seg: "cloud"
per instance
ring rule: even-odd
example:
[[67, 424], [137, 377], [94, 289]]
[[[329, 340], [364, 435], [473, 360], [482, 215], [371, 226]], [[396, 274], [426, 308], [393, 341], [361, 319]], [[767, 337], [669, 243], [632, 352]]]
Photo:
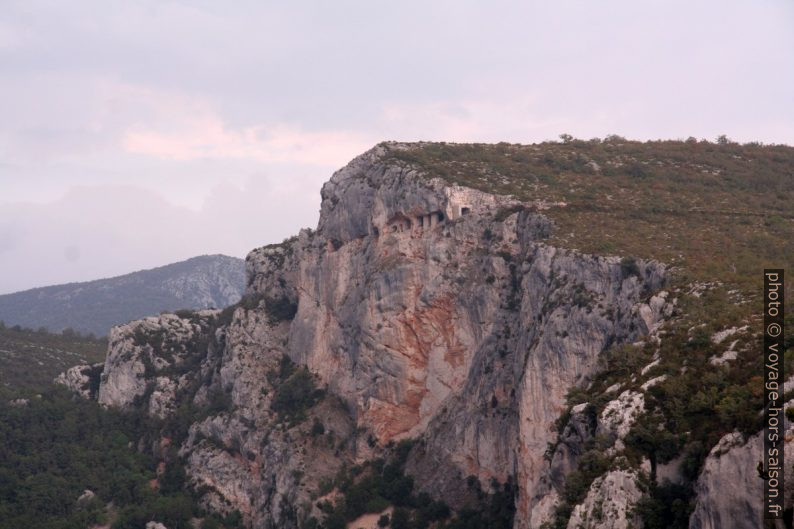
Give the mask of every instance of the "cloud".
[[278, 240], [316, 222], [320, 186], [335, 169], [381, 140], [414, 140], [531, 142], [554, 138], [563, 132], [586, 138], [614, 133], [637, 139], [695, 136], [713, 138], [722, 132], [739, 141], [794, 142], [794, 69], [783, 67], [794, 60], [793, 4], [786, 0], [752, 3], [731, 0], [631, 2], [420, 2], [269, 3], [244, 1], [232, 8], [218, 3], [144, 0], [122, 4], [88, 0], [75, 4], [33, 0], [6, 0], [0, 20], [0, 250], [0, 290], [114, 274], [211, 251], [242, 255], [254, 246]]
[[279, 162], [289, 162], [308, 165], [339, 166], [375, 143], [372, 139], [360, 134], [343, 131], [306, 131], [296, 126], [282, 124], [271, 126], [259, 125], [235, 129], [228, 127], [218, 116], [209, 115], [200, 117], [186, 117], [178, 132], [163, 132], [142, 127], [127, 131], [122, 140], [123, 149], [131, 153], [182, 161], [211, 158], [244, 158], [264, 163]]
[[384, 106], [382, 115], [387, 128], [396, 132], [399, 138], [400, 131], [422, 130], [422, 136], [413, 139], [423, 139], [441, 141], [470, 142], [496, 142], [500, 141], [525, 142], [554, 138], [567, 126], [572, 124], [569, 119], [546, 114], [539, 104], [539, 98], [533, 94], [523, 94], [500, 99], [492, 99], [487, 97], [464, 99], [453, 104], [445, 102], [434, 102], [423, 104], [394, 103]]
[[[247, 160], [261, 164], [286, 163], [338, 167], [379, 140], [372, 133], [336, 128], [328, 129], [306, 128], [296, 123], [268, 121], [230, 124], [213, 101], [207, 97], [176, 89], [126, 82], [106, 76], [92, 76], [57, 73], [48, 73], [26, 78], [12, 77], [0, 89], [0, 95], [12, 99], [21, 95], [17, 105], [6, 114], [6, 118], [17, 126], [0, 128], [0, 153], [5, 160], [28, 164], [54, 163], [113, 155], [122, 167], [129, 163], [117, 157], [131, 154], [181, 162], [206, 159], [232, 159]], [[58, 86], [59, 90], [52, 92], [52, 86]]]
[[294, 170], [285, 175], [273, 176], [262, 173], [250, 176], [241, 186], [228, 181], [211, 187], [200, 209], [192, 209], [173, 204], [157, 192], [134, 186], [75, 186], [57, 200], [44, 203], [0, 203], [0, 251], [3, 272], [0, 276], [0, 293], [4, 293], [49, 284], [96, 279], [162, 265], [202, 254], [222, 253], [242, 257], [253, 248], [281, 240], [296, 233], [302, 228], [316, 226], [320, 201], [319, 188], [326, 174]]
[[3, 204], [0, 208], [0, 231], [18, 234], [13, 243], [13, 251], [6, 254], [3, 260], [3, 273], [0, 279], [0, 290], [9, 290], [14, 285], [27, 286], [105, 276], [126, 269], [155, 265], [196, 251], [203, 244], [200, 233], [191, 230], [201, 222], [199, 215], [187, 209], [174, 206], [152, 191], [128, 186], [104, 186], [100, 187], [75, 187], [58, 200], [42, 204], [20, 203]]

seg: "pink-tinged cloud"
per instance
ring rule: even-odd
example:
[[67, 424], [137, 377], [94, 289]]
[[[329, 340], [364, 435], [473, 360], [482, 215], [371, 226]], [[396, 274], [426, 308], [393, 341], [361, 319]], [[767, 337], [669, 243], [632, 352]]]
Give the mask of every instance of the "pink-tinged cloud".
[[123, 136], [122, 145], [125, 150], [131, 153], [182, 161], [215, 158], [232, 158], [249, 159], [261, 162], [286, 162], [313, 165], [340, 166], [359, 153], [372, 146], [377, 140], [345, 131], [307, 131], [289, 125], [259, 126], [236, 129], [228, 128], [219, 118], [209, 116], [189, 119], [178, 132], [162, 132], [155, 129], [137, 128], [129, 131]]

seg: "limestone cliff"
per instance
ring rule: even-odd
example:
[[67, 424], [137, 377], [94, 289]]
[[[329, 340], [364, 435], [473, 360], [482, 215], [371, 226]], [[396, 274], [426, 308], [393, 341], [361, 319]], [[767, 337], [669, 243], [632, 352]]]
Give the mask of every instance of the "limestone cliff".
[[[296, 528], [310, 517], [323, 518], [314, 500], [328, 492], [322, 485], [344, 467], [379, 456], [392, 441], [417, 439], [406, 463], [419, 488], [457, 508], [470, 502], [472, 479], [484, 490], [509, 480], [517, 485], [515, 528], [538, 527], [549, 519], [564, 477], [576, 464], [578, 446], [572, 440], [593, 437], [596, 428], [622, 427], [612, 419], [570, 425], [550, 462], [543, 454], [558, 440], [552, 425], [565, 409], [565, 394], [573, 387], [586, 384], [596, 370], [599, 354], [614, 344], [635, 342], [654, 330], [663, 318], [665, 299], [651, 296], [666, 282], [665, 267], [659, 263], [590, 255], [549, 245], [545, 240], [555, 227], [538, 209], [511, 198], [447, 184], [385, 157], [382, 145], [354, 159], [323, 187], [321, 215], [317, 231], [305, 230], [289, 241], [251, 251], [246, 261], [248, 284], [244, 301], [231, 310], [154, 317], [114, 328], [97, 396], [106, 405], [141, 409], [167, 423], [180, 421], [187, 406], [204, 411], [191, 417], [185, 434], [161, 435], [159, 449], [177, 440], [192, 482], [210, 507], [221, 511], [240, 510], [248, 524], [257, 528]], [[307, 397], [309, 406], [294, 416], [279, 411], [277, 385], [297, 378], [319, 389]], [[631, 481], [633, 474], [616, 472], [596, 483], [576, 516], [584, 516], [587, 506]], [[638, 491], [612, 507], [609, 527], [622, 527]]]
[[[745, 528], [763, 528], [762, 502], [764, 483], [757, 467], [762, 460], [763, 442], [761, 435], [757, 434], [747, 439], [741, 433], [735, 432], [724, 436], [711, 451], [696, 485], [697, 503], [690, 519], [690, 529]], [[794, 466], [794, 431], [791, 423], [786, 420], [784, 469], [788, 470]], [[784, 498], [784, 507], [789, 510], [794, 504], [794, 494], [790, 487], [786, 487]]]

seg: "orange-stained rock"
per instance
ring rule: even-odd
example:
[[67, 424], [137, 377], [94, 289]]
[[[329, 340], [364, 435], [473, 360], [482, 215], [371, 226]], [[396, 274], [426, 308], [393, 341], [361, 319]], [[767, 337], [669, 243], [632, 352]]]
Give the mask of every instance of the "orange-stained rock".
[[[551, 427], [563, 409], [567, 391], [593, 374], [599, 353], [614, 343], [635, 341], [656, 328], [665, 311], [664, 300], [645, 304], [646, 294], [662, 285], [666, 271], [660, 263], [637, 261], [638, 276], [623, 277], [619, 257], [598, 257], [549, 246], [545, 241], [553, 225], [543, 214], [516, 207], [516, 200], [448, 184], [389, 158], [381, 145], [350, 162], [323, 187], [320, 220], [316, 231], [304, 230], [294, 239], [251, 251], [246, 260], [248, 284], [245, 302], [233, 311], [196, 314], [196, 318], [163, 315], [115, 328], [99, 391], [100, 403], [123, 407], [139, 405], [153, 415], [169, 417], [186, 398], [199, 407], [220, 402], [227, 407], [192, 425], [180, 448], [191, 481], [208, 508], [227, 513], [238, 508], [252, 527], [295, 527], [308, 516], [322, 517], [314, 500], [320, 488], [342, 468], [384, 455], [388, 442], [412, 437], [421, 441], [411, 451], [407, 466], [417, 486], [457, 508], [472, 498], [469, 476], [487, 490], [493, 480], [517, 484], [516, 529], [535, 528], [548, 519], [556, 501], [556, 468], [543, 455], [557, 434]], [[283, 354], [310, 371], [327, 394], [296, 423], [271, 410]], [[166, 348], [137, 341], [144, 334]], [[316, 421], [324, 433], [311, 432]]]

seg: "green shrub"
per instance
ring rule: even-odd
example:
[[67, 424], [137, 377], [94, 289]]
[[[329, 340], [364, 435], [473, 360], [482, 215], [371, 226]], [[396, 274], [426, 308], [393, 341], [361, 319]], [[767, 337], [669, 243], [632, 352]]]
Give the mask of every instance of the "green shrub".
[[312, 437], [317, 437], [323, 435], [325, 432], [325, 428], [323, 424], [319, 419], [315, 418], [312, 426], [311, 433], [310, 431]]
[[645, 529], [687, 529], [689, 525], [689, 518], [693, 507], [692, 502], [694, 495], [691, 486], [667, 483], [663, 485], [651, 485], [648, 495], [642, 497], [635, 506], [635, 511], [643, 521]]
[[306, 367], [299, 367], [281, 383], [276, 388], [274, 397], [271, 403], [271, 408], [281, 416], [287, 419], [294, 424], [302, 421], [305, 417], [305, 412], [320, 400], [324, 393], [316, 388], [314, 377]]
[[410, 515], [408, 510], [401, 507], [397, 507], [393, 512], [391, 519], [391, 529], [411, 529], [409, 524], [410, 522]]
[[640, 271], [635, 257], [623, 257], [620, 262], [621, 273], [623, 278], [626, 279], [632, 276], [641, 277]]
[[292, 320], [297, 312], [297, 304], [284, 295], [278, 298], [266, 299], [265, 303], [265, 307], [270, 323], [276, 323], [282, 321]]

